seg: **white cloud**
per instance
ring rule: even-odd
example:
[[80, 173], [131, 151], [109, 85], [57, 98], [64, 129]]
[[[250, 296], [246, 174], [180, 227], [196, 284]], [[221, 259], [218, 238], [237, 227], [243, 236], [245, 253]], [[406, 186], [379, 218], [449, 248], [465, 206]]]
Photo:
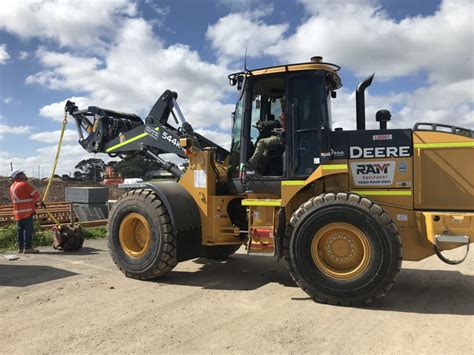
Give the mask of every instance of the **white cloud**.
[[[68, 145], [66, 144], [61, 147], [61, 152], [60, 159], [79, 156], [84, 156], [82, 155], [87, 154], [89, 159], [93, 156], [84, 151], [82, 147], [78, 144], [70, 144]], [[57, 145], [52, 145], [47, 147], [37, 148], [37, 152], [45, 156], [50, 157], [50, 160], [53, 160], [57, 150]]]
[[105, 45], [105, 40], [119, 25], [118, 19], [135, 15], [136, 11], [135, 4], [126, 0], [103, 0], [99, 1], [89, 0], [82, 0], [79, 4], [74, 1], [51, 0], [42, 2], [38, 1], [13, 1], [2, 7], [0, 14], [0, 28], [24, 38], [34, 38], [51, 39], [58, 42], [62, 46], [77, 46], [90, 47], [98, 44]]
[[[57, 43], [63, 48], [40, 47], [35, 55], [44, 69], [28, 76], [25, 83], [39, 85], [55, 90], [73, 92], [77, 95], [71, 99], [81, 108], [92, 105], [145, 115], [164, 89], [172, 89], [179, 93], [179, 103], [186, 117], [200, 133], [227, 147], [230, 139], [230, 112], [234, 109], [227, 96], [231, 89], [227, 85], [228, 64], [243, 56], [247, 44], [249, 56], [273, 55], [281, 63], [306, 61], [313, 55], [323, 55], [326, 60], [340, 64], [351, 73], [361, 77], [376, 70], [376, 79], [388, 80], [413, 75], [428, 77], [428, 81], [418, 83], [417, 90], [396, 92], [384, 95], [375, 95], [377, 82], [368, 90], [366, 101], [367, 123], [368, 128], [377, 128], [374, 116], [376, 111], [383, 108], [391, 109], [393, 117], [388, 127], [412, 127], [415, 121], [441, 121], [462, 126], [473, 127], [473, 72], [472, 59], [473, 35], [471, 22], [472, 6], [468, 0], [445, 0], [434, 15], [408, 18], [398, 21], [391, 19], [376, 1], [300, 0], [308, 12], [291, 34], [287, 23], [271, 24], [265, 18], [271, 9], [263, 11], [251, 0], [225, 2], [233, 9], [240, 11], [258, 10], [228, 14], [207, 27], [206, 37], [219, 56], [218, 64], [203, 61], [198, 52], [183, 44], [167, 44], [152, 31], [153, 22], [135, 17], [136, 8], [123, 0], [122, 1], [82, 2], [80, 7], [71, 2], [15, 2], [0, 14], [0, 27], [23, 38], [39, 37], [45, 43]], [[353, 90], [342, 89], [333, 104], [334, 127], [355, 128], [355, 102]], [[17, 163], [27, 165], [50, 164], [56, 147], [52, 137], [58, 132], [49, 132], [51, 139], [46, 134], [35, 133], [36, 140], [55, 145], [41, 148], [35, 156], [27, 158], [15, 157]], [[68, 173], [80, 159], [93, 157], [76, 144], [71, 144], [59, 167]], [[40, 116], [62, 122], [65, 99], [40, 108]], [[94, 51], [77, 51], [74, 45], [92, 47]], [[72, 24], [69, 14], [79, 11]]]
[[431, 82], [451, 82], [473, 77], [472, 49], [473, 45], [472, 14], [472, 3], [468, 0], [444, 0], [439, 10], [431, 16], [407, 17], [399, 22], [388, 17], [376, 2], [367, 0], [359, 0], [354, 2], [322, 0], [301, 0], [311, 16], [298, 27], [295, 33], [276, 44], [268, 52], [289, 62], [305, 60], [316, 54], [322, 55], [328, 60], [339, 64], [358, 75], [363, 76], [375, 71], [379, 78], [389, 78], [414, 74], [420, 71], [427, 71]]
[[270, 2], [266, 3], [261, 0], [218, 0], [217, 3], [224, 6], [228, 7], [231, 11], [246, 11], [252, 9], [258, 8], [271, 7], [271, 3]]
[[6, 48], [6, 44], [0, 44], [0, 64], [6, 64], [10, 58], [10, 56], [8, 53]]
[[413, 127], [415, 122], [424, 122], [443, 123], [455, 125], [467, 128], [474, 128], [474, 116], [473, 95], [474, 79], [469, 79], [446, 85], [440, 84], [420, 88], [410, 94], [406, 94], [405, 105], [400, 109], [397, 126]]
[[288, 29], [288, 24], [267, 25], [261, 18], [265, 13], [257, 10], [252, 13], [248, 12], [240, 13], [233, 13], [219, 19], [216, 24], [209, 26], [206, 35], [211, 42], [212, 46], [217, 50], [222, 59], [230, 57], [235, 58], [242, 57], [245, 53], [245, 49], [247, 46], [247, 56], [258, 56], [266, 54], [266, 50], [280, 41], [283, 35]]
[[[229, 119], [233, 106], [222, 102], [227, 98], [225, 96], [229, 89], [227, 80], [228, 68], [203, 61], [197, 52], [184, 45], [176, 44], [166, 47], [160, 39], [155, 37], [150, 24], [142, 19], [128, 19], [122, 23], [115, 42], [103, 58], [91, 57], [77, 57], [71, 53], [58, 53], [41, 48], [36, 54], [46, 69], [27, 78], [27, 84], [38, 84], [59, 90], [67, 89], [86, 93], [88, 98], [83, 100], [92, 105], [145, 115], [164, 90], [171, 89], [179, 93], [179, 103], [187, 119], [197, 128], [218, 125], [224, 128], [229, 127]], [[40, 115], [54, 118], [59, 121], [64, 106], [64, 102], [51, 104], [41, 108]], [[83, 103], [76, 102], [80, 108], [84, 108]], [[129, 63], [140, 63], [133, 66]]]
[[5, 124], [0, 124], [0, 135], [23, 134], [27, 134], [31, 132], [31, 126], [9, 126]]
[[[61, 131], [57, 129], [57, 131], [46, 132], [42, 132], [31, 134], [30, 139], [40, 142], [49, 144], [54, 143], [58, 143]], [[63, 143], [78, 141], [78, 134], [76, 130], [66, 129], [64, 132]]]
[[[87, 108], [89, 105], [89, 99], [85, 97], [71, 97], [61, 101], [57, 102], [46, 105], [40, 108], [39, 113], [40, 116], [51, 119], [55, 121], [62, 122], [64, 118], [64, 108], [67, 101], [69, 100], [73, 102], [80, 108]], [[73, 120], [71, 118], [68, 122]]]
[[217, 144], [224, 148], [228, 150], [230, 149], [231, 139], [231, 134], [230, 130], [226, 130], [222, 131], [205, 129], [198, 129], [197, 132], [198, 133]]
[[[10, 171], [10, 162], [13, 163], [13, 169], [24, 169], [29, 177], [37, 177], [39, 168], [41, 177], [49, 177], [51, 172], [54, 159], [56, 153], [57, 145], [56, 144], [44, 147], [38, 149], [29, 156], [11, 153], [5, 154], [0, 154], [0, 176], [8, 176]], [[94, 155], [86, 152], [79, 144], [67, 144], [62, 147], [56, 172], [59, 175], [71, 173], [75, 171], [75, 167], [82, 159], [98, 158], [107, 162], [112, 159], [107, 154], [98, 154]]]
[[[441, 84], [422, 87], [412, 92], [399, 92], [381, 96], [371, 94], [372, 86], [366, 91], [366, 118], [367, 128], [376, 129], [380, 126], [375, 120], [375, 113], [381, 109], [389, 109], [392, 114], [392, 118], [388, 125], [389, 128], [413, 128], [415, 123], [421, 122], [445, 123], [473, 129], [474, 125], [474, 111], [472, 103], [472, 89], [474, 85], [474, 80], [470, 79], [446, 85]], [[333, 127], [342, 127], [346, 130], [356, 128], [356, 115], [355, 92], [344, 89], [338, 90], [338, 96], [332, 103]], [[373, 86], [378, 85], [375, 80]]]
[[7, 158], [13, 154], [7, 151], [1, 150], [0, 151], [0, 158]]
[[[43, 149], [36, 154], [25, 157], [13, 154], [7, 157], [0, 156], [0, 176], [8, 176], [10, 171], [10, 162], [13, 163], [13, 168], [25, 170], [28, 176], [33, 177], [38, 177], [38, 168], [42, 178], [49, 177], [52, 169], [53, 161], [56, 147], [53, 146], [49, 149]], [[78, 145], [72, 145], [68, 146], [65, 146], [64, 155], [62, 150], [58, 165], [55, 173], [60, 175], [74, 172], [76, 164], [83, 159], [95, 158], [99, 158], [105, 161], [111, 160], [108, 156], [102, 154], [98, 155], [91, 155], [81, 149], [77, 149]]]
[[[66, 89], [81, 90], [84, 80], [88, 79], [83, 77], [83, 76], [95, 71], [96, 71], [101, 62], [98, 58], [94, 57], [89, 58], [83, 57], [77, 57], [70, 53], [65, 53], [51, 52], [43, 48], [39, 48], [36, 54], [42, 64], [49, 68], [54, 68], [54, 70], [45, 70], [29, 76], [25, 79], [27, 84], [39, 84], [47, 87], [51, 89], [62, 90]], [[67, 82], [62, 79], [66, 77], [72, 79]]]
[[[262, 34], [267, 35], [268, 26], [261, 17], [254, 17], [243, 14], [232, 14], [222, 18], [208, 29], [207, 35], [215, 49], [223, 56], [244, 56], [242, 51], [249, 36], [258, 43], [256, 55], [271, 54], [281, 63], [303, 62], [315, 55], [323, 55], [325, 60], [336, 63], [357, 76], [363, 77], [375, 71], [377, 75], [372, 87], [368, 90], [366, 102], [367, 125], [370, 129], [379, 127], [374, 118], [376, 110], [387, 108], [392, 110], [391, 127], [412, 127], [416, 121], [444, 122], [470, 127], [474, 126], [473, 117], [473, 55], [472, 5], [469, 0], [444, 0], [434, 14], [427, 16], [407, 17], [399, 21], [391, 19], [377, 0], [356, 0], [352, 1], [332, 0], [300, 0], [308, 14], [291, 35], [284, 37], [286, 32], [276, 33], [272, 40], [261, 39]], [[334, 127], [355, 128], [355, 94], [343, 88], [333, 103]], [[419, 82], [415, 91], [408, 90], [396, 93], [374, 96], [369, 93], [377, 91], [377, 81], [416, 75], [424, 77], [425, 73], [428, 80]]]
[[25, 51], [20, 51], [18, 54], [18, 59], [23, 60], [27, 59], [29, 56], [29, 52]]
[[3, 99], [4, 103], [7, 104], [12, 103], [14, 101], [13, 97], [7, 97]]

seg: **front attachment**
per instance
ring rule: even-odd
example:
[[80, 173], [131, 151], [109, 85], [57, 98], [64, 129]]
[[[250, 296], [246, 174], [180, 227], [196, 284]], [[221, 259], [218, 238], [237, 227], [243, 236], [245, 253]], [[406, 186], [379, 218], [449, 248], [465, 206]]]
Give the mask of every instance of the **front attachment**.
[[76, 251], [82, 248], [84, 240], [84, 233], [82, 227], [78, 226], [63, 226], [59, 228], [55, 226], [53, 229], [53, 248], [65, 251]]

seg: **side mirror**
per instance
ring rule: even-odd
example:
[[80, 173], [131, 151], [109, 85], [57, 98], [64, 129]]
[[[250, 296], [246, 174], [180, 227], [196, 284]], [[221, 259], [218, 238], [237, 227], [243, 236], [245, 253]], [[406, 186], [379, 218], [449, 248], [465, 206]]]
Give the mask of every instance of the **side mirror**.
[[237, 89], [240, 91], [244, 85], [245, 77], [243, 76], [239, 76], [237, 79]]

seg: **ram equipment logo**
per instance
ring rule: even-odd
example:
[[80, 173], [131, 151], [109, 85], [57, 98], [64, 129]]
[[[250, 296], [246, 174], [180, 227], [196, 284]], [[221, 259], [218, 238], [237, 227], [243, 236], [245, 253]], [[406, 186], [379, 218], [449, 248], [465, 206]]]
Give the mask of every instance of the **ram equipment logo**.
[[393, 184], [395, 171], [396, 163], [395, 161], [368, 161], [366, 162], [354, 162], [350, 164], [351, 168], [352, 175], [355, 186], [389, 186]]
[[388, 169], [390, 166], [389, 162], [384, 164], [357, 164], [356, 167], [356, 174], [388, 174]]

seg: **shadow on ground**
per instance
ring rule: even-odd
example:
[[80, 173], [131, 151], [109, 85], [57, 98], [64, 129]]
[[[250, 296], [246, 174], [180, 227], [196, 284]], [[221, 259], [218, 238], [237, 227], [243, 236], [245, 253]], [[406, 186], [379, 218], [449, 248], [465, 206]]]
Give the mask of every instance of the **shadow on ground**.
[[0, 264], [0, 286], [26, 287], [31, 285], [38, 284], [54, 280], [65, 278], [76, 275], [76, 273], [69, 271], [48, 266], [36, 265], [22, 265], [14, 264], [10, 265]]
[[64, 256], [85, 255], [89, 255], [98, 254], [102, 252], [104, 252], [104, 250], [94, 248], [90, 247], [82, 247], [82, 248], [76, 251], [68, 251], [56, 250], [52, 249], [51, 251], [47, 250], [45, 251], [41, 250], [40, 256], [41, 254], [48, 255], [60, 255]]
[[277, 283], [289, 287], [297, 287], [294, 283], [289, 274], [283, 261], [276, 263], [272, 257], [244, 255], [237, 254], [224, 261], [205, 259], [197, 259], [192, 262], [202, 265], [198, 271], [173, 271], [164, 278], [156, 280], [156, 282], [177, 285], [181, 285], [201, 287], [205, 289], [228, 290], [236, 290], [245, 291], [257, 289], [269, 283]]
[[472, 302], [474, 291], [474, 276], [462, 274], [458, 271], [403, 269], [400, 274], [394, 285], [388, 292], [386, 296], [366, 308], [370, 309], [413, 313], [436, 314], [474, 315], [474, 309]]
[[[364, 309], [427, 314], [443, 314], [474, 315], [474, 307], [472, 307], [472, 298], [474, 294], [474, 276], [462, 274], [458, 271], [403, 269], [393, 287], [388, 291], [387, 295], [364, 308]], [[284, 262], [277, 263], [270, 257], [249, 256], [236, 254], [225, 261], [202, 259], [197, 259], [193, 261], [201, 265], [199, 271], [173, 271], [165, 277], [155, 281], [168, 284], [200, 287], [207, 289], [244, 291], [257, 289], [267, 284], [275, 282], [287, 287], [297, 287], [289, 275]], [[306, 300], [312, 302], [308, 296], [292, 299], [298, 301]]]

